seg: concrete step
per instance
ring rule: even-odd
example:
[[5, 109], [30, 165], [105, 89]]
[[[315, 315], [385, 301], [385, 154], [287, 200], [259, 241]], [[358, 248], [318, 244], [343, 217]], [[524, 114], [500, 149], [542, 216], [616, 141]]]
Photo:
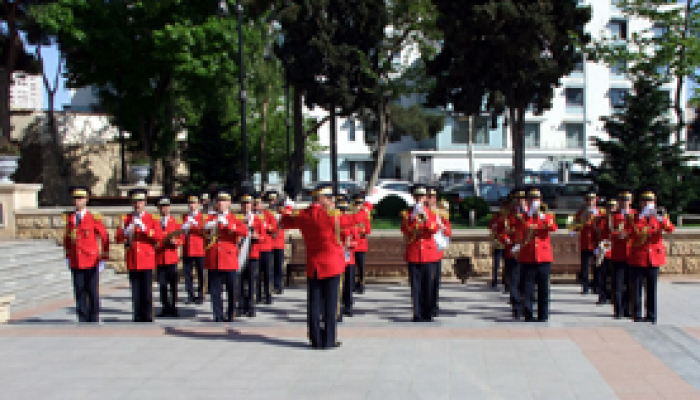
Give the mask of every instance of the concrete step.
[[66, 266], [65, 256], [62, 252], [53, 250], [55, 251], [40, 252], [35, 254], [27, 255], [10, 260], [0, 261], [0, 280], [1, 280], [18, 270], [22, 271], [37, 270], [45, 269], [48, 264], [56, 264], [61, 262]]

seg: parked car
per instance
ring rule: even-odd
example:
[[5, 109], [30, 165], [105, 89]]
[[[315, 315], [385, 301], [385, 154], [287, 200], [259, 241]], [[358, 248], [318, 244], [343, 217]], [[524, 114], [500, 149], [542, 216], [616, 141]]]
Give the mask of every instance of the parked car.
[[[367, 195], [366, 194], [365, 188], [359, 184], [353, 181], [338, 181], [338, 189], [342, 191], [346, 194], [351, 197], [357, 194]], [[313, 184], [304, 188], [302, 192], [302, 201], [311, 201], [311, 193], [316, 186], [320, 184], [329, 184], [333, 182], [317, 182]]]
[[462, 171], [443, 171], [438, 179], [438, 183], [439, 187], [443, 189], [462, 184], [472, 183], [472, 175], [470, 172]]
[[574, 182], [570, 181], [562, 186], [556, 197], [554, 208], [565, 210], [577, 210], [585, 206], [584, 194], [589, 191], [595, 189], [595, 185], [589, 181], [578, 181]]
[[372, 190], [367, 197], [367, 201], [374, 205], [378, 204], [381, 200], [390, 195], [395, 195], [403, 199], [409, 206], [413, 206], [414, 202], [412, 195], [410, 193], [411, 182], [406, 181], [381, 179]]
[[[479, 184], [480, 197], [484, 198], [491, 206], [498, 206], [501, 198], [506, 196], [510, 193], [510, 188], [506, 186], [497, 184]], [[475, 193], [473, 184], [465, 184], [463, 185], [458, 185], [450, 187], [443, 191], [443, 195], [451, 202], [460, 201], [468, 197], [475, 196]]]

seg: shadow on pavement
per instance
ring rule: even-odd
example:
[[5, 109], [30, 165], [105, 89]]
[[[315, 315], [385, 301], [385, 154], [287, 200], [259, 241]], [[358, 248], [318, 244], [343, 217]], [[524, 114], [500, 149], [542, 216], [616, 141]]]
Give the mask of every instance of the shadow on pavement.
[[282, 347], [297, 348], [309, 348], [309, 344], [295, 340], [287, 340], [280, 338], [276, 338], [255, 334], [246, 334], [234, 329], [227, 329], [225, 333], [202, 332], [197, 332], [184, 329], [169, 327], [165, 327], [164, 334], [173, 336], [201, 340], [221, 340], [237, 342], [251, 342]]

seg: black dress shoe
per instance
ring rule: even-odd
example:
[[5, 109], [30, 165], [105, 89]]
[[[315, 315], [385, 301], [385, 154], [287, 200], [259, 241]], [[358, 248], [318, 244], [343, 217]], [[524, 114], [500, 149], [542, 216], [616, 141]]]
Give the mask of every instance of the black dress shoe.
[[345, 310], [344, 309], [343, 314], [347, 316], [352, 317], [354, 316], [354, 314], [353, 310], [349, 309], [350, 310]]
[[653, 324], [656, 324], [656, 318], [649, 317], [645, 317], [644, 320], [645, 322], [649, 322]]
[[272, 299], [270, 298], [269, 298], [265, 300], [265, 304], [268, 305], [272, 305], [273, 303]]
[[156, 318], [166, 318], [170, 317], [170, 313], [168, 312], [162, 311], [156, 315]]
[[343, 322], [343, 318], [342, 314], [339, 314], [336, 318], [336, 322], [338, 323], [342, 323]]
[[516, 310], [512, 310], [512, 315], [513, 319], [518, 320], [521, 318], [521, 314], [520, 312]]
[[603, 299], [599, 299], [596, 303], [596, 305], [604, 305], [608, 302], [607, 301]]
[[195, 303], [196, 299], [194, 297], [190, 297], [185, 300], [185, 304], [190, 304]]
[[333, 344], [334, 345], [327, 346], [322, 349], [326, 350], [330, 350], [341, 347], [343, 343], [338, 341]]
[[645, 322], [645, 318], [639, 317], [634, 317], [634, 322]]
[[195, 303], [199, 305], [203, 304], [204, 300], [203, 297], [198, 297], [195, 301]]
[[364, 294], [365, 292], [365, 291], [364, 287], [361, 287], [359, 288], [357, 293], [360, 294]]
[[246, 315], [248, 316], [246, 317], [252, 318], [256, 317], [256, 312], [254, 311], [248, 311]]
[[422, 319], [414, 316], [412, 319], [412, 322], [421, 322], [424, 320]]
[[584, 295], [585, 295], [589, 294], [589, 290], [585, 289], [583, 290], [582, 290], [581, 294]]
[[615, 313], [614, 314], [614, 319], [622, 319], [623, 315], [621, 314], [623, 313], [617, 312]]

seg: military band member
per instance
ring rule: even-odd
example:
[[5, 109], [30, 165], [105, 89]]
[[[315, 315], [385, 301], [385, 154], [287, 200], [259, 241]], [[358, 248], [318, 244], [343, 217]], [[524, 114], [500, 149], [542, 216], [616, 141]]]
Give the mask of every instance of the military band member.
[[509, 212], [504, 221], [504, 226], [500, 234], [499, 241], [506, 244], [506, 262], [505, 260], [507, 283], [506, 285], [509, 292], [509, 302], [511, 306], [513, 317], [516, 319], [520, 318], [522, 311], [521, 293], [522, 289], [521, 265], [518, 261], [517, 255], [514, 251], [518, 232], [516, 230], [528, 208], [527, 191], [523, 188], [516, 188], [513, 192], [513, 204]]
[[[345, 253], [345, 269], [342, 275], [341, 306], [339, 322], [342, 318], [342, 315], [353, 317], [353, 309], [354, 302], [353, 297], [355, 281], [355, 251], [358, 242], [360, 230], [359, 226], [355, 225], [341, 230], [341, 241], [343, 245]], [[342, 195], [337, 197], [337, 207], [343, 215], [347, 215], [350, 211], [350, 205], [346, 196]]]
[[354, 259], [356, 276], [355, 288], [355, 292], [359, 294], [363, 294], [365, 290], [365, 273], [366, 255], [368, 251], [368, 237], [371, 233], [371, 217], [372, 205], [365, 201], [365, 197], [361, 194], [357, 194], [353, 196], [353, 204], [356, 211], [358, 211], [364, 207], [368, 207], [368, 208], [365, 220], [359, 225], [359, 236], [356, 249], [354, 253], [355, 261]]
[[541, 202], [541, 194], [538, 188], [531, 188], [527, 194], [529, 203], [527, 211], [522, 216], [519, 223], [515, 228], [518, 233], [518, 261], [521, 265], [523, 277], [523, 290], [521, 295], [523, 307], [523, 315], [526, 321], [534, 321], [532, 302], [534, 285], [537, 284], [538, 290], [537, 321], [548, 321], [549, 313], [550, 279], [551, 265], [553, 261], [553, 253], [550, 238], [550, 233], [558, 230], [554, 219], [554, 215], [547, 213]]
[[[182, 249], [183, 263], [183, 270], [185, 278], [185, 286], [188, 296], [187, 303], [193, 303], [202, 304], [204, 299], [204, 260], [205, 252], [204, 227], [206, 216], [200, 210], [199, 197], [193, 194], [188, 196], [188, 213], [182, 217], [183, 222], [184, 238]], [[194, 274], [195, 270], [197, 274], [197, 289], [195, 293], [194, 285]]]
[[202, 212], [207, 215], [211, 215], [216, 214], [216, 213], [214, 205], [211, 201], [211, 196], [209, 192], [205, 192], [201, 194], [202, 210]]
[[273, 275], [274, 290], [275, 294], [283, 294], [284, 267], [285, 245], [285, 230], [279, 224], [279, 220], [281, 216], [280, 211], [280, 201], [279, 194], [275, 191], [268, 191], [265, 196], [268, 203], [268, 212], [275, 222], [275, 226], [271, 233], [272, 243], [272, 253]]
[[579, 232], [579, 243], [581, 258], [581, 274], [580, 276], [582, 288], [582, 294], [588, 294], [591, 287], [590, 276], [590, 267], [591, 263], [594, 259], [594, 252], [597, 241], [595, 226], [595, 222], [599, 212], [597, 205], [597, 193], [590, 191], [584, 195], [585, 199], [585, 206], [576, 213], [574, 217], [574, 222], [571, 227], [573, 232]]
[[260, 241], [265, 239], [265, 233], [264, 220], [262, 215], [255, 213], [253, 204], [255, 195], [252, 189], [243, 190], [243, 192], [240, 197], [241, 208], [243, 220], [251, 238], [250, 248], [245, 267], [242, 275], [241, 296], [241, 302], [240, 306], [242, 314], [252, 318], [256, 316], [256, 299], [261, 251]]
[[177, 300], [178, 282], [179, 280], [177, 267], [179, 262], [179, 255], [178, 250], [182, 242], [180, 232], [181, 226], [180, 222], [173, 218], [170, 214], [171, 201], [168, 197], [164, 196], [158, 199], [159, 219], [163, 240], [157, 245], [156, 252], [157, 278], [159, 285], [162, 309], [157, 317], [178, 317], [179, 315], [176, 305]]
[[437, 216], [430, 211], [427, 188], [421, 184], [417, 184], [412, 187], [411, 192], [415, 200], [415, 205], [412, 209], [404, 210], [402, 216], [401, 232], [403, 233], [406, 243], [406, 249], [405, 260], [408, 264], [412, 300], [413, 322], [428, 322], [433, 320], [433, 297], [435, 269], [435, 264], [440, 257], [436, 242], [433, 237], [441, 228]]
[[[238, 244], [240, 239], [248, 235], [248, 231], [241, 217], [230, 212], [232, 194], [226, 190], [220, 190], [216, 196], [215, 213], [208, 216], [205, 228], [208, 238], [205, 260], [205, 264], [208, 274], [209, 289], [211, 297], [212, 309], [215, 322], [231, 322], [235, 316], [238, 287], [239, 253]], [[226, 288], [227, 302], [226, 314], [224, 316], [222, 293], [224, 284]]]
[[132, 295], [133, 311], [133, 322], [153, 322], [152, 294], [153, 272], [156, 266], [155, 248], [162, 239], [161, 225], [146, 211], [147, 191], [142, 189], [132, 189], [129, 194], [133, 207], [133, 212], [123, 217], [122, 223], [116, 234], [116, 242], [127, 245], [126, 260]]
[[613, 215], [613, 225], [616, 229], [613, 233], [611, 241], [612, 245], [611, 258], [614, 276], [613, 280], [614, 286], [613, 294], [614, 316], [617, 319], [624, 317], [631, 317], [633, 285], [630, 268], [627, 263], [630, 252], [631, 243], [629, 239], [628, 228], [628, 221], [635, 219], [636, 211], [631, 206], [633, 198], [632, 190], [623, 190], [618, 194], [619, 210]]
[[319, 349], [328, 349], [340, 346], [336, 339], [337, 326], [336, 322], [340, 276], [345, 269], [345, 256], [339, 230], [354, 226], [366, 218], [366, 208], [356, 214], [342, 215], [335, 209], [335, 201], [332, 184], [320, 184], [313, 192], [313, 205], [298, 212], [292, 212], [293, 202], [287, 200], [281, 222], [284, 229], [299, 229], [304, 239], [307, 254], [306, 271], [308, 282], [308, 316], [309, 336], [312, 348]]
[[259, 272], [257, 284], [257, 296], [256, 298], [258, 303], [272, 304], [273, 267], [272, 258], [272, 235], [277, 229], [277, 219], [269, 212], [265, 210], [262, 193], [255, 191], [254, 198], [254, 205], [253, 203], [254, 212], [262, 222], [263, 230], [258, 240], [258, 244], [260, 249], [259, 266]]
[[[438, 204], [438, 188], [434, 186], [430, 186], [428, 189], [428, 202], [432, 213], [436, 215], [436, 217], [441, 225], [440, 233], [449, 239], [452, 235], [451, 224], [449, 220], [449, 203]], [[444, 249], [441, 250], [438, 245], [439, 259], [436, 261], [435, 266], [433, 284], [433, 290], [432, 294], [433, 298], [432, 303], [432, 311], [433, 317], [437, 317], [439, 313], [439, 291], [441, 283], [442, 269], [442, 260], [444, 256]]]
[[[666, 250], [663, 240], [663, 233], [673, 233], [675, 227], [669, 219], [664, 209], [656, 207], [656, 194], [651, 190], [644, 190], [640, 196], [640, 213], [636, 218], [630, 219], [630, 235], [631, 245], [628, 263], [631, 267], [634, 284], [634, 304], [633, 309], [635, 322], [647, 321], [656, 324], [657, 320], [657, 286], [660, 267], [666, 263]], [[642, 297], [641, 293], [643, 286], [646, 297], [645, 307], [646, 315], [642, 320]]]
[[[493, 249], [492, 254], [493, 258], [492, 277], [491, 287], [497, 290], [498, 282], [498, 277], [501, 261], [504, 260], [505, 254], [505, 245], [498, 239], [504, 229], [505, 221], [506, 217], [507, 217], [510, 198], [502, 198], [499, 203], [500, 203], [499, 212], [493, 214], [488, 228], [491, 232], [491, 236], [493, 239]], [[503, 274], [503, 281], [505, 284], [505, 268]]]
[[88, 188], [81, 186], [71, 188], [75, 211], [67, 214], [65, 223], [66, 229], [63, 241], [67, 263], [72, 275], [77, 314], [79, 322], [99, 322], [99, 270], [104, 261], [108, 259], [109, 249], [109, 236], [102, 222], [100, 214], [94, 214], [87, 210], [88, 194]]
[[612, 298], [611, 288], [614, 284], [612, 282], [613, 270], [611, 258], [612, 256], [612, 238], [617, 228], [615, 225], [615, 216], [618, 212], [618, 203], [616, 199], [612, 198], [607, 200], [605, 209], [601, 211], [597, 219], [595, 230], [598, 232], [598, 239], [594, 255], [596, 258], [596, 264], [601, 260], [603, 261], [595, 267], [598, 269], [597, 277], [598, 281], [596, 284], [599, 297], [597, 304], [602, 305], [606, 304]]

